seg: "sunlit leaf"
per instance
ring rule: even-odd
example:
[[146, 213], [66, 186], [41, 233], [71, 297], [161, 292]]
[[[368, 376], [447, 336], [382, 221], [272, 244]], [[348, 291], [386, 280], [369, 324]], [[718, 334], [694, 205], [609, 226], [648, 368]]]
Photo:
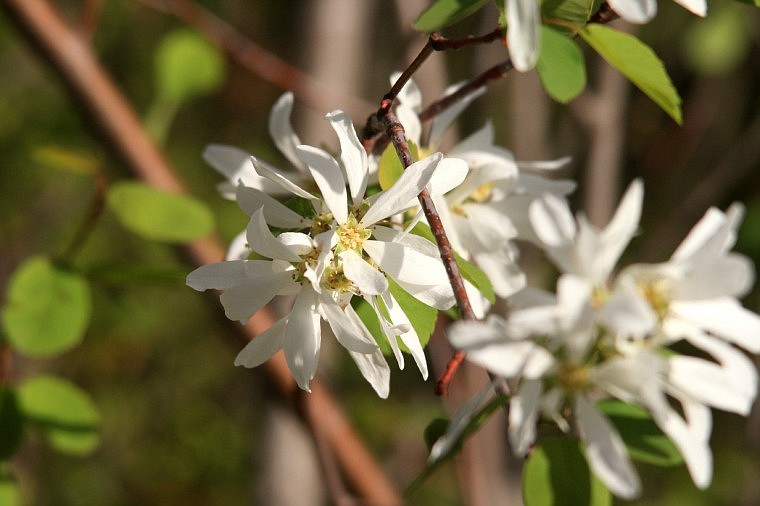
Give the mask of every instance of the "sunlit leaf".
[[541, 33], [542, 40], [540, 53], [536, 68], [544, 88], [551, 97], [562, 103], [567, 103], [583, 91], [586, 84], [586, 73], [583, 53], [575, 41], [554, 29], [543, 25]]
[[17, 480], [8, 469], [5, 468], [0, 471], [0, 506], [21, 506], [22, 504], [21, 492]]
[[[438, 311], [435, 309], [421, 302], [407, 292], [396, 283], [392, 279], [388, 278], [389, 290], [400, 306], [408, 318], [417, 335], [422, 346], [426, 346], [435, 327]], [[408, 351], [402, 342], [399, 343], [404, 351]]]
[[189, 196], [169, 193], [161, 191], [144, 184], [135, 182], [121, 182], [111, 186], [107, 196], [108, 206], [126, 228], [148, 239], [166, 242], [184, 242], [207, 235], [213, 228], [213, 216], [210, 210], [201, 202]]
[[34, 357], [45, 356], [61, 353], [79, 344], [83, 338], [90, 318], [91, 304], [89, 285], [79, 274], [55, 265], [46, 257], [33, 257], [20, 266], [10, 280], [7, 295], [7, 303], [2, 312], [3, 328], [11, 345], [21, 353]]
[[[0, 460], [6, 460], [15, 453], [23, 438], [23, 418], [20, 410], [16, 392], [9, 387], [5, 386], [0, 389]], [[0, 505], [4, 504], [0, 501]]]
[[527, 459], [523, 471], [522, 491], [525, 506], [576, 506], [580, 505], [597, 506], [610, 506], [613, 498], [602, 482], [591, 473], [579, 440], [575, 438], [565, 437], [551, 437], [542, 441], [536, 446]]
[[[602, 0], [546, 0], [541, 3], [541, 14], [544, 19], [559, 20], [567, 22], [576, 27], [580, 27], [584, 26], [590, 17], [599, 10]], [[561, 32], [564, 29], [560, 28]]]
[[[381, 189], [386, 190], [394, 184], [402, 174], [404, 169], [396, 151], [393, 145], [389, 144], [386, 148], [381, 156], [378, 166], [378, 179]], [[414, 160], [419, 160], [418, 147], [411, 141], [407, 141]]]
[[626, 445], [631, 458], [638, 461], [660, 466], [675, 466], [683, 463], [683, 458], [676, 446], [659, 428], [646, 410], [640, 407], [616, 400], [606, 400], [597, 404], [598, 409], [607, 416], [609, 420], [617, 429]]
[[177, 103], [183, 102], [200, 95], [212, 92], [222, 84], [225, 73], [225, 65], [223, 56], [218, 49], [209, 43], [197, 33], [188, 29], [179, 29], [165, 36], [161, 42], [155, 54], [155, 67], [158, 91], [159, 95]]
[[596, 50], [601, 56], [622, 73], [634, 84], [646, 94], [679, 124], [682, 123], [681, 99], [671, 81], [661, 61], [651, 49], [636, 37], [599, 24], [590, 24], [578, 32], [588, 44]]
[[486, 4], [489, 0], [436, 0], [425, 10], [413, 24], [414, 29], [423, 32], [433, 32], [450, 25], [474, 13]]
[[48, 442], [60, 452], [78, 455], [88, 454], [98, 446], [100, 437], [98, 431], [100, 415], [89, 394], [69, 381], [49, 375], [43, 375], [28, 380], [19, 387], [18, 394], [22, 412], [27, 420], [40, 428]]

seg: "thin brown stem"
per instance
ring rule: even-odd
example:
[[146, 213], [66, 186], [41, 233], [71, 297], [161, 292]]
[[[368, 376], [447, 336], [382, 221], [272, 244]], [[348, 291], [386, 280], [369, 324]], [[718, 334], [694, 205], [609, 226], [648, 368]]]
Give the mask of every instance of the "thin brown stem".
[[[81, 104], [95, 121], [88, 123], [125, 162], [126, 167], [148, 184], [167, 191], [185, 192], [184, 186], [164, 155], [150, 139], [142, 127], [136, 113], [97, 60], [91, 48], [63, 19], [53, 6], [45, 0], [0, 0], [0, 6], [44, 59], [50, 63], [77, 103]], [[398, 492], [349, 421], [344, 411], [324, 386], [315, 384], [306, 402], [314, 405], [303, 413], [304, 421], [325, 435], [352, 489], [371, 503], [395, 505], [402, 503]], [[279, 352], [263, 366], [282, 396], [295, 406], [298, 389], [291, 375], [283, 353]], [[220, 261], [224, 257], [224, 247], [216, 236], [190, 242], [185, 249], [196, 266]], [[271, 311], [264, 309], [255, 314], [246, 326], [240, 327], [245, 338], [250, 340], [269, 328], [276, 320]]]
[[71, 264], [78, 251], [82, 248], [93, 231], [105, 207], [107, 188], [108, 190], [108, 180], [98, 166], [93, 173], [93, 179], [95, 186], [88, 208], [72, 238], [68, 245], [61, 255], [59, 255], [58, 260], [65, 264]]
[[[423, 189], [418, 197], [419, 201], [437, 244], [441, 258], [454, 293], [457, 307], [462, 319], [473, 320], [477, 319], [470, 303], [462, 277], [455, 259], [454, 252], [433, 201], [427, 189]], [[406, 139], [404, 129], [392, 111], [389, 109], [384, 111], [380, 118], [386, 128], [386, 134], [393, 145], [402, 164], [405, 169], [412, 164], [414, 160]], [[458, 352], [449, 364], [444, 374], [438, 382], [435, 388], [436, 395], [445, 395], [456, 371], [464, 358], [464, 352]]]

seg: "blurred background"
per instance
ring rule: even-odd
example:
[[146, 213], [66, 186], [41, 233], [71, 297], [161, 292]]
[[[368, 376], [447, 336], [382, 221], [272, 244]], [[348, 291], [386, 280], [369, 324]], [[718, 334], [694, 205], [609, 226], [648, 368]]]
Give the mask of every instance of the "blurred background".
[[[14, 356], [10, 383], [45, 372], [66, 377], [91, 394], [101, 413], [100, 445], [83, 457], [59, 453], [32, 431], [6, 468], [18, 478], [24, 505], [130, 505], [325, 504], [329, 502], [308, 432], [261, 372], [231, 365], [243, 342], [221, 311], [216, 297], [186, 288], [183, 278], [192, 267], [178, 247], [156, 244], [128, 232], [105, 210], [72, 261], [93, 283], [92, 319], [83, 344], [52, 360]], [[237, 146], [277, 165], [285, 164], [266, 131], [270, 107], [284, 90], [295, 89], [294, 127], [304, 144], [336, 146], [322, 115], [338, 107], [349, 112], [359, 130], [389, 88], [389, 73], [403, 69], [427, 40], [410, 26], [427, 4], [425, 0], [344, 0], [259, 2], [204, 0], [202, 15], [225, 21], [251, 44], [232, 52], [213, 48], [213, 31], [190, 26], [201, 18], [183, 15], [184, 1], [170, 2], [178, 11], [152, 0], [62, 0], [51, 3], [85, 37], [191, 191], [213, 209], [218, 233], [226, 243], [245, 226], [246, 218], [234, 203], [222, 199], [214, 188], [221, 178], [200, 158], [205, 145], [215, 142]], [[625, 260], [664, 261], [707, 208], [742, 200], [748, 208], [737, 249], [760, 260], [760, 10], [735, 1], [712, 0], [706, 20], [695, 17], [673, 2], [661, 1], [656, 20], [640, 28], [616, 22], [615, 27], [634, 32], [658, 52], [683, 99], [684, 123], [681, 127], [601, 60], [587, 52], [589, 84], [585, 93], [566, 106], [548, 100], [534, 73], [512, 74], [497, 82], [462, 115], [448, 143], [492, 120], [498, 143], [523, 160], [574, 157], [564, 175], [580, 182], [571, 202], [597, 224], [605, 224], [629, 180], [643, 176], [646, 190], [642, 227]], [[58, 255], [69, 246], [95, 192], [94, 178], [51, 162], [49, 152], [77, 155], [96, 163], [109, 182], [132, 177], [47, 63], [39, 58], [5, 10], [0, 10], [0, 286], [5, 287], [14, 269], [33, 254]], [[404, 489], [423, 468], [427, 453], [422, 434], [429, 420], [446, 414], [486, 380], [482, 372], [466, 368], [457, 379], [459, 391], [443, 404], [413, 368], [393, 372], [390, 399], [377, 399], [345, 355], [325, 338], [319, 371], [398, 488]], [[716, 412], [712, 442], [716, 476], [707, 492], [697, 491], [684, 468], [665, 469], [639, 466], [645, 485], [639, 505], [760, 505], [760, 410], [757, 405], [748, 419]], [[409, 497], [409, 505], [520, 504], [519, 466], [508, 458], [502, 420], [496, 415], [457, 461], [442, 467]], [[191, 30], [208, 45], [214, 75], [199, 91], [173, 102], [160, 94], [162, 46]], [[506, 49], [499, 43], [433, 55], [415, 77], [426, 104], [437, 98], [448, 84], [477, 74], [505, 59]], [[451, 37], [489, 32], [496, 26], [497, 11], [491, 6], [443, 32]], [[533, 283], [546, 285], [554, 274], [527, 248], [523, 258]], [[430, 348], [437, 376], [450, 351], [438, 345]], [[760, 311], [760, 292], [756, 290], [743, 301], [751, 310]]]

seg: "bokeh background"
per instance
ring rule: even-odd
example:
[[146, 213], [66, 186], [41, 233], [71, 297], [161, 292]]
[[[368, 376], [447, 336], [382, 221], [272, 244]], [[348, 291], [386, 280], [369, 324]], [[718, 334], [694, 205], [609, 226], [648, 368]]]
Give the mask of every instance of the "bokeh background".
[[[243, 342], [213, 296], [200, 294], [183, 285], [191, 265], [178, 247], [155, 244], [128, 232], [105, 210], [73, 260], [94, 286], [92, 321], [83, 344], [55, 359], [14, 358], [10, 383], [47, 371], [64, 376], [91, 393], [102, 414], [100, 447], [87, 456], [57, 453], [31, 430], [19, 452], [5, 466], [19, 479], [24, 505], [133, 505], [324, 504], [329, 503], [308, 432], [262, 373], [231, 366]], [[646, 192], [642, 229], [625, 260], [664, 260], [711, 204], [723, 208], [737, 199], [746, 203], [747, 212], [737, 249], [760, 260], [760, 9], [728, 0], [710, 1], [710, 17], [700, 20], [672, 2], [662, 0], [657, 18], [645, 27], [615, 26], [636, 33], [660, 55], [683, 99], [684, 124], [679, 126], [596, 56], [587, 52], [589, 84], [584, 94], [566, 106], [547, 99], [535, 74], [511, 74], [495, 84], [465, 112], [448, 142], [492, 120], [498, 142], [523, 160], [574, 157], [564, 175], [580, 182], [571, 202], [598, 224], [605, 224], [627, 182], [643, 176]], [[218, 234], [228, 242], [247, 222], [235, 204], [220, 198], [214, 185], [221, 179], [200, 157], [205, 144], [235, 145], [276, 164], [285, 162], [267, 136], [269, 108], [283, 91], [296, 88], [295, 129], [306, 144], [336, 146], [321, 115], [337, 107], [349, 111], [359, 129], [388, 88], [390, 71], [403, 69], [427, 39], [411, 30], [411, 23], [428, 3], [422, 0], [341, 0], [264, 2], [215, 0], [197, 2], [263, 51], [252, 56], [259, 64], [272, 55], [304, 73], [274, 74], [272, 64], [242, 65], [240, 55], [219, 50], [221, 69], [217, 84], [172, 108], [158, 94], [160, 49], [168, 38], [191, 27], [155, 0], [61, 0], [52, 3], [90, 41], [100, 60], [149, 127], [190, 191], [214, 209]], [[40, 59], [5, 11], [0, 9], [0, 288], [22, 261], [36, 254], [57, 255], [67, 248], [95, 191], [92, 177], [51, 164], [44, 154], [52, 149], [94, 159], [110, 182], [132, 177], [46, 62]], [[367, 443], [399, 488], [407, 486], [422, 469], [427, 453], [422, 435], [427, 422], [446, 413], [485, 380], [481, 372], [467, 368], [458, 379], [462, 392], [442, 403], [413, 368], [394, 372], [389, 400], [377, 399], [347, 358], [325, 338], [319, 374], [341, 402]], [[760, 503], [760, 410], [757, 405], [748, 419], [716, 412], [712, 441], [716, 475], [708, 491], [697, 492], [685, 470], [638, 466], [645, 483], [641, 505], [752, 505]], [[519, 466], [507, 457], [502, 420], [494, 418], [455, 463], [444, 465], [410, 496], [409, 505], [519, 504]], [[416, 77], [427, 103], [438, 97], [446, 85], [472, 76], [503, 60], [507, 51], [499, 43], [431, 56]], [[496, 25], [496, 10], [489, 8], [444, 32], [451, 36], [488, 32]], [[523, 260], [533, 282], [547, 285], [554, 275], [534, 252], [526, 248]], [[434, 365], [446, 361], [448, 349], [430, 350]], [[760, 312], [757, 289], [744, 300], [746, 306]]]

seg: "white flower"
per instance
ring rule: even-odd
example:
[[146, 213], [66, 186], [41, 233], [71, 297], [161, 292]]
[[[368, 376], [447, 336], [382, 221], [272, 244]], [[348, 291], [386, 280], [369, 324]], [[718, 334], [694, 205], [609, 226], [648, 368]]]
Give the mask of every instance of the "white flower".
[[[639, 24], [645, 23], [653, 19], [657, 12], [657, 0], [609, 0], [608, 3], [617, 14], [627, 21]], [[679, 4], [688, 10], [695, 14], [703, 17], [706, 15], [707, 7], [706, 0], [674, 0]]]
[[[552, 181], [537, 174], [563, 166], [569, 159], [541, 162], [516, 162], [511, 152], [495, 145], [492, 125], [488, 122], [484, 127], [449, 149], [448, 156], [465, 161], [469, 170], [459, 185], [437, 184], [434, 176], [432, 196], [451, 244], [464, 258], [473, 260], [488, 276], [497, 295], [507, 297], [525, 287], [525, 276], [517, 264], [518, 251], [512, 241], [517, 238], [530, 240], [534, 237], [526, 219], [529, 202], [547, 191], [560, 195], [571, 192], [575, 185], [569, 181]], [[419, 146], [422, 142], [422, 127], [418, 118], [422, 105], [421, 92], [411, 79], [399, 93], [396, 112], [410, 140]], [[433, 149], [457, 115], [473, 100], [483, 92], [482, 88], [465, 97], [432, 121], [428, 144], [419, 148], [423, 151]], [[447, 88], [446, 94], [453, 93], [460, 85]], [[391, 76], [392, 83], [400, 74], [396, 73]], [[439, 171], [451, 172], [451, 167]], [[536, 172], [531, 175], [524, 170]]]

